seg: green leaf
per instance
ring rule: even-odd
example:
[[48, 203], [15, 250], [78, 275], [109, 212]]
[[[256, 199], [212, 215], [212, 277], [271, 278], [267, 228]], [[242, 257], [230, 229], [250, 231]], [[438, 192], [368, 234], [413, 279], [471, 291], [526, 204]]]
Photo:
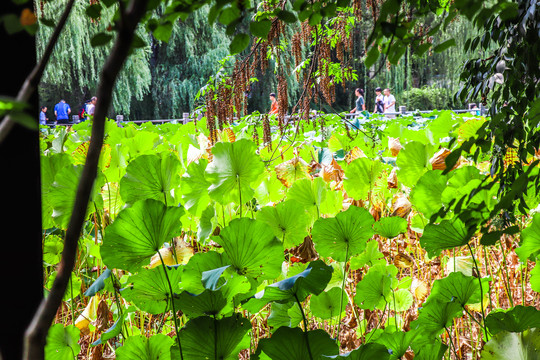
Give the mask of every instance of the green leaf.
[[[142, 310], [152, 314], [157, 314], [164, 313], [169, 309], [171, 294], [165, 272], [162, 266], [158, 266], [152, 269], [143, 269], [137, 274], [129, 277], [128, 282], [132, 284], [121, 290], [122, 296], [128, 301], [133, 303]], [[179, 292], [179, 284], [182, 273], [182, 268], [172, 267], [167, 267], [167, 272], [168, 278], [171, 283], [173, 293]]]
[[540, 338], [540, 329], [530, 329], [532, 330], [527, 330], [522, 333], [518, 333], [503, 331], [499, 332], [486, 343], [482, 351], [481, 356], [481, 360], [507, 360], [511, 359], [534, 360], [539, 360]]
[[[432, 300], [448, 301], [454, 301], [463, 307], [467, 304], [474, 304], [480, 302], [480, 284], [478, 278], [464, 275], [460, 272], [452, 272], [446, 277], [441, 279], [435, 280], [431, 293], [423, 306], [428, 306]], [[488, 291], [484, 291], [485, 294]]]
[[418, 319], [411, 322], [411, 330], [416, 330], [421, 331], [423, 337], [439, 336], [447, 328], [452, 325], [454, 318], [461, 317], [463, 314], [463, 310], [460, 304], [456, 302], [448, 302], [437, 299], [434, 299], [430, 304], [430, 306], [424, 306], [419, 311]]
[[80, 330], [72, 324], [65, 327], [61, 324], [53, 324], [49, 330], [44, 351], [46, 360], [71, 360], [79, 354], [81, 350], [81, 346], [78, 343], [80, 336]]
[[373, 229], [375, 233], [383, 237], [390, 239], [395, 237], [402, 233], [406, 233], [408, 224], [407, 220], [403, 218], [395, 216], [390, 217], [384, 217], [379, 220], [373, 224]]
[[[313, 315], [324, 320], [331, 319], [334, 317], [339, 315], [339, 322], [344, 317], [346, 312], [345, 310], [348, 303], [348, 296], [345, 291], [338, 287], [332, 287], [329, 291], [318, 294], [320, 295], [312, 296], [310, 300], [310, 309]], [[341, 301], [342, 314], [339, 314]]]
[[401, 312], [406, 311], [412, 306], [414, 301], [411, 292], [407, 289], [398, 289], [393, 293], [391, 302], [389, 306], [391, 309], [397, 312]]
[[270, 302], [286, 303], [298, 300], [302, 301], [310, 294], [318, 295], [324, 290], [332, 275], [332, 267], [324, 264], [323, 260], [318, 260], [310, 263], [307, 269], [298, 274], [285, 279], [270, 285], [258, 293], [246, 303], [242, 307], [253, 314], [257, 313], [261, 308]]
[[407, 143], [403, 149], [399, 153], [396, 160], [396, 163], [399, 168], [397, 172], [398, 177], [398, 181], [411, 188], [415, 185], [420, 177], [428, 170], [428, 166], [430, 166], [429, 160], [431, 156], [431, 145], [425, 145], [416, 141], [412, 141]]
[[274, 207], [267, 206], [262, 208], [257, 213], [257, 220], [268, 224], [272, 229], [276, 237], [282, 241], [284, 248], [288, 249], [295, 246], [300, 245], [308, 234], [308, 228], [310, 220], [309, 217], [301, 205], [291, 200], [287, 200], [278, 204]]
[[283, 248], [280, 242], [276, 238], [271, 228], [266, 224], [259, 221], [246, 218], [232, 220], [227, 227], [222, 229], [219, 237], [216, 241], [222, 246], [226, 255], [228, 256], [230, 263], [238, 274], [257, 279], [275, 279], [280, 273], [283, 260]]
[[197, 240], [202, 243], [209, 238], [217, 224], [216, 216], [216, 212], [214, 206], [210, 205], [202, 212], [200, 217], [199, 222], [197, 226], [198, 229], [197, 234]]
[[364, 61], [365, 68], [369, 68], [373, 66], [377, 60], [379, 56], [379, 52], [378, 47], [375, 43], [368, 51], [366, 55], [366, 57]]
[[439, 340], [432, 340], [428, 342], [421, 344], [417, 348], [413, 342], [412, 346], [415, 354], [415, 359], [422, 360], [442, 360], [448, 348], [448, 346], [444, 344]]
[[[53, 210], [52, 216], [54, 221], [57, 226], [63, 229], [67, 229], [68, 224], [71, 217], [75, 201], [76, 194], [80, 178], [82, 174], [83, 166], [66, 166], [58, 172], [47, 196], [49, 202]], [[86, 219], [96, 207], [100, 208], [98, 201], [103, 201], [97, 191], [100, 187], [101, 178], [99, 176], [94, 185], [90, 201], [87, 208]]]
[[171, 360], [170, 351], [173, 341], [171, 338], [163, 334], [158, 334], [147, 338], [146, 336], [142, 335], [131, 336], [125, 340], [124, 345], [116, 349], [116, 355], [118, 360], [130, 360], [134, 359], [147, 360], [153, 360], [157, 359], [164, 360]]
[[256, 182], [264, 170], [264, 166], [261, 160], [255, 153], [256, 147], [254, 143], [246, 139], [241, 139], [232, 143], [224, 143], [220, 142], [216, 143], [212, 149], [214, 157], [213, 162], [209, 164], [206, 170], [207, 178], [211, 184], [208, 190], [211, 198], [225, 205], [232, 202], [238, 204], [250, 201], [253, 197], [254, 191], [252, 187], [258, 185]]
[[442, 250], [447, 249], [452, 249], [461, 246], [466, 245], [470, 239], [467, 229], [462, 221], [456, 218], [451, 220], [444, 220], [439, 224], [430, 224], [426, 225], [424, 232], [420, 240], [421, 245], [427, 252], [430, 257], [439, 255]]
[[372, 226], [374, 222], [373, 216], [364, 208], [360, 208], [355, 206], [351, 206], [345, 212], [341, 212], [333, 218], [320, 218], [315, 222], [312, 233], [313, 242], [318, 253], [324, 257], [330, 257], [336, 261], [346, 262], [352, 256], [360, 254], [366, 247], [366, 242], [372, 237], [373, 233]]
[[324, 356], [324, 358], [332, 359], [355, 360], [375, 360], [373, 359], [382, 360], [386, 360], [390, 359], [390, 354], [388, 350], [384, 345], [376, 343], [368, 343], [362, 345], [358, 348], [350, 352], [341, 355], [335, 356]]
[[412, 331], [402, 332], [404, 331], [393, 331], [385, 329], [384, 333], [376, 340], [376, 342], [383, 345], [391, 351], [391, 355], [390, 359], [401, 359], [407, 351], [417, 334], [416, 332]]
[[230, 265], [227, 256], [223, 254], [212, 251], [210, 252], [200, 252], [193, 255], [184, 267], [181, 286], [182, 289], [194, 294], [199, 294], [206, 290], [201, 280], [204, 272]]
[[180, 189], [185, 208], [191, 213], [196, 216], [201, 216], [202, 211], [210, 201], [207, 189], [212, 184], [206, 179], [205, 172], [208, 162], [206, 159], [201, 159], [196, 162], [192, 162], [188, 167], [186, 172], [182, 177]]
[[516, 253], [519, 257], [522, 262], [526, 263], [528, 258], [532, 255], [537, 256], [540, 252], [540, 213], [535, 213], [532, 220], [531, 224], [522, 230], [521, 235], [520, 247], [515, 250]]
[[286, 10], [278, 9], [276, 14], [279, 19], [287, 23], [293, 23], [297, 21], [296, 16], [291, 12]]
[[343, 184], [345, 190], [348, 196], [353, 198], [356, 200], [362, 200], [368, 197], [369, 192], [373, 191], [376, 183], [377, 179], [381, 177], [381, 174], [384, 170], [389, 168], [389, 166], [384, 164], [377, 160], [373, 160], [366, 158], [357, 158], [349, 164], [345, 171], [345, 177]]
[[31, 130], [38, 130], [39, 126], [38, 123], [34, 117], [22, 111], [14, 111], [9, 114], [12, 121], [13, 121]]
[[443, 206], [441, 198], [442, 194], [446, 187], [448, 177], [442, 174], [442, 170], [429, 170], [421, 176], [411, 192], [410, 198], [412, 205], [416, 207], [428, 220], [434, 214]]
[[249, 348], [250, 344], [250, 337], [251, 323], [246, 319], [237, 314], [235, 314], [230, 317], [226, 317], [219, 320], [209, 317], [203, 316], [192, 319], [180, 330], [180, 338], [184, 359], [220, 359], [229, 360], [238, 359], [238, 353], [243, 349]]
[[452, 46], [456, 46], [456, 40], [454, 39], [450, 39], [434, 47], [433, 50], [435, 53], [439, 53], [442, 52]]
[[104, 33], [103, 32], [95, 35], [91, 38], [90, 43], [92, 47], [106, 46], [113, 38], [113, 35]]
[[102, 7], [100, 3], [97, 3], [90, 5], [86, 8], [85, 12], [87, 16], [93, 19], [96, 19], [100, 17], [101, 15], [101, 13]]
[[485, 323], [491, 333], [494, 335], [502, 331], [505, 331], [517, 333], [533, 328], [540, 328], [540, 311], [531, 306], [518, 305], [508, 310], [503, 310], [497, 309], [491, 312], [486, 318]]
[[394, 265], [378, 264], [369, 268], [369, 271], [357, 285], [356, 290], [355, 302], [361, 309], [383, 309], [387, 306], [392, 307], [393, 299], [391, 294], [393, 289], [397, 284], [396, 276], [398, 271]]
[[91, 346], [96, 346], [100, 344], [102, 344], [111, 339], [117, 336], [121, 333], [123, 324], [127, 315], [128, 315], [127, 312], [123, 312], [114, 323], [111, 327], [104, 332], [102, 334], [100, 338], [92, 343]]
[[267, 320], [267, 324], [271, 327], [273, 332], [282, 326], [292, 327], [296, 327], [303, 319], [301, 311], [297, 303], [293, 302], [283, 304], [275, 302], [271, 306], [271, 311], [269, 316]]
[[148, 265], [151, 257], [160, 249], [164, 242], [181, 234], [181, 227], [180, 218], [185, 211], [180, 207], [167, 207], [161, 202], [151, 199], [136, 202], [131, 208], [127, 208], [121, 211], [115, 221], [107, 227], [101, 248], [102, 261], [110, 268], [116, 268], [126, 270], [135, 273], [143, 266]]
[[386, 260], [384, 258], [384, 254], [379, 251], [379, 244], [377, 240], [371, 240], [367, 242], [366, 249], [360, 254], [350, 259], [350, 269], [353, 270], [359, 269], [367, 265], [372, 266], [379, 264], [386, 264]]
[[287, 199], [295, 201], [305, 208], [307, 212], [311, 215], [312, 219], [319, 219], [321, 205], [326, 199], [328, 190], [324, 181], [322, 178], [318, 177], [313, 180], [305, 179], [301, 179], [294, 182], [287, 194]]
[[[63, 301], [71, 301], [72, 298], [75, 299], [80, 295], [81, 291], [82, 281], [79, 277], [74, 274], [72, 274], [63, 297]], [[57, 275], [57, 271], [53, 271], [49, 276], [47, 280], [46, 288], [51, 289], [55, 280]]]
[[250, 36], [244, 33], [239, 33], [234, 37], [229, 46], [229, 50], [231, 55], [233, 55], [239, 53], [245, 49], [246, 49], [249, 44], [250, 40]]
[[105, 279], [109, 278], [111, 274], [111, 269], [108, 268], [99, 276], [89, 288], [85, 291], [84, 295], [88, 297], [91, 297], [95, 295], [105, 287]]
[[[304, 360], [312, 358], [317, 359], [324, 355], [336, 355], [340, 352], [335, 341], [331, 339], [328, 333], [321, 329], [310, 331], [305, 333], [299, 328], [280, 327], [270, 338], [260, 340], [257, 348], [256, 355], [263, 353], [271, 359]], [[308, 350], [308, 341], [310, 350]]]
[[258, 37], [266, 39], [270, 30], [271, 26], [271, 21], [267, 19], [261, 19], [263, 20], [254, 21], [250, 22], [250, 32], [254, 35]]
[[175, 194], [179, 187], [180, 181], [179, 173], [180, 163], [176, 155], [166, 153], [162, 156], [154, 155], [141, 155], [130, 162], [126, 169], [126, 173], [120, 182], [120, 194], [122, 198], [126, 203], [131, 204], [139, 200], [150, 199], [161, 201], [168, 205], [176, 205], [174, 200]]

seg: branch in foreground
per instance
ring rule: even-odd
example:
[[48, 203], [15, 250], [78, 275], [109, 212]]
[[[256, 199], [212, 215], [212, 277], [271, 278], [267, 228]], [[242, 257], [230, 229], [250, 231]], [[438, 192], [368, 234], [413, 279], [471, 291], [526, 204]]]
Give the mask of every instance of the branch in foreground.
[[104, 135], [106, 112], [110, 105], [115, 81], [129, 54], [135, 31], [147, 7], [148, 0], [132, 0], [122, 15], [119, 32], [113, 48], [102, 70], [97, 96], [100, 100], [96, 107], [88, 153], [78, 187], [72, 215], [66, 233], [64, 248], [57, 276], [48, 297], [42, 301], [26, 333], [25, 339], [24, 360], [35, 360], [44, 359], [44, 348], [49, 327], [53, 321], [67, 287], [75, 262], [78, 240], [83, 225], [87, 207], [94, 182], [97, 175], [98, 162], [104, 139]]
[[[50, 38], [41, 60], [39, 62], [25, 80], [16, 98], [17, 101], [26, 103], [36, 90], [56, 44], [61, 32], [65, 25], [73, 7], [75, 0], [70, 0], [67, 5], [53, 33]], [[0, 124], [0, 144], [5, 139], [15, 124], [10, 115], [7, 115]]]

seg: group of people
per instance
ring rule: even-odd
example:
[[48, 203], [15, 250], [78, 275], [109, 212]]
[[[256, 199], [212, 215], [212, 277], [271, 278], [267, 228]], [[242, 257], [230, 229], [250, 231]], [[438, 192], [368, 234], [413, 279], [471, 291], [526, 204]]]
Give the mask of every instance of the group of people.
[[[55, 121], [50, 122], [47, 116], [47, 106], [42, 106], [40, 112], [39, 121], [40, 125], [61, 124], [70, 124], [69, 117], [72, 111], [70, 105], [62, 98], [54, 107], [54, 111]], [[84, 121], [90, 119], [90, 116], [94, 116], [95, 108], [97, 101], [97, 97], [94, 96], [89, 100], [85, 102], [79, 113], [79, 117], [80, 121]]]
[[[384, 96], [383, 91], [379, 86], [375, 90], [376, 95], [375, 106], [373, 113], [389, 113], [391, 114], [396, 112], [396, 106], [395, 108], [396, 101], [395, 97], [391, 93], [389, 88], [384, 89]], [[356, 105], [349, 113], [357, 113], [366, 110], [366, 106], [364, 98], [364, 90], [358, 87], [355, 91], [355, 95], [357, 96]]]

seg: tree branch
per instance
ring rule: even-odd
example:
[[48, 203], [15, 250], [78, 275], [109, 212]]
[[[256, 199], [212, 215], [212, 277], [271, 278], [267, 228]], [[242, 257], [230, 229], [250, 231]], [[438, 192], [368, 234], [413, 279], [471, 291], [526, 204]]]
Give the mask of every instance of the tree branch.
[[[39, 62], [25, 80], [16, 98], [17, 101], [26, 103], [34, 93], [36, 90], [46, 67], [48, 63], [61, 32], [65, 25], [73, 7], [75, 0], [70, 0], [67, 5], [53, 33], [50, 38], [41, 60]], [[15, 124], [10, 115], [6, 115], [0, 125], [0, 144], [5, 139]]]
[[106, 112], [110, 105], [115, 81], [129, 54], [135, 31], [147, 7], [148, 0], [131, 0], [122, 17], [123, 21], [114, 45], [101, 73], [97, 94], [99, 101], [96, 106], [87, 158], [83, 170], [77, 190], [73, 211], [66, 233], [64, 248], [59, 266], [58, 273], [48, 297], [42, 301], [26, 333], [25, 339], [24, 360], [37, 360], [44, 359], [44, 348], [49, 327], [53, 321], [57, 310], [60, 305], [75, 263], [78, 241], [83, 224], [94, 181], [97, 175], [98, 162], [104, 139]]

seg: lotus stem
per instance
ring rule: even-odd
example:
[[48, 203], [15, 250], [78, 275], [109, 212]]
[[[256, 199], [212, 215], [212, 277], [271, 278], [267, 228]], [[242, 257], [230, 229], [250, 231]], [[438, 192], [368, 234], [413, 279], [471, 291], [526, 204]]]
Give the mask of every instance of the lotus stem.
[[313, 358], [310, 347], [308, 335], [308, 326], [306, 317], [304, 311], [296, 293], [294, 295], [297, 303], [300, 309], [302, 315], [304, 327], [304, 335], [306, 342], [306, 344], [310, 360], [313, 360]]
[[470, 252], [473, 259], [474, 265], [477, 271], [480, 288], [480, 295], [481, 295], [480, 299], [481, 309], [483, 329], [486, 337], [486, 340], [490, 340], [489, 339], [487, 328], [485, 324], [485, 313], [483, 303], [483, 294], [482, 279], [480, 271], [475, 257], [471, 247], [469, 243], [467, 243]]

